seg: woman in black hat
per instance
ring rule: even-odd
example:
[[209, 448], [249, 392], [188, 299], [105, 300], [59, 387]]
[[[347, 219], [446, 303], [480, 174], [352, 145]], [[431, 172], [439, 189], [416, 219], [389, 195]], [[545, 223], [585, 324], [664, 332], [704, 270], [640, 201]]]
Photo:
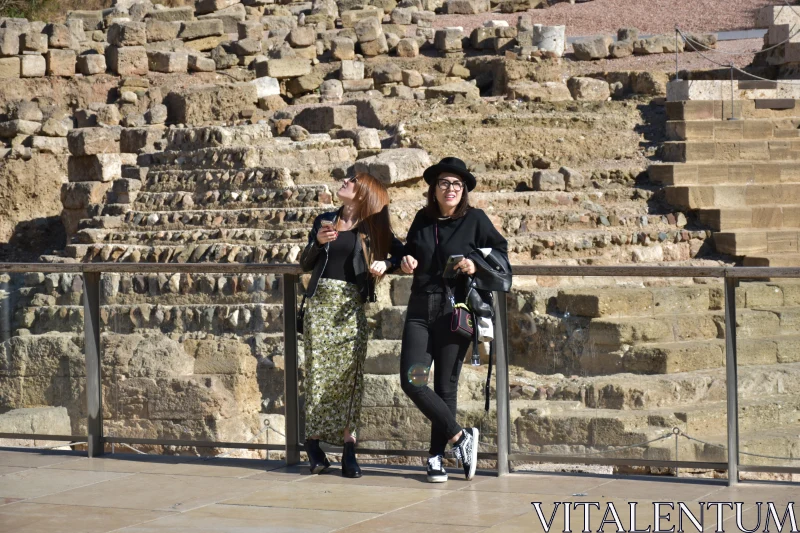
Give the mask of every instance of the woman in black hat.
[[[459, 374], [471, 340], [451, 330], [452, 302], [447, 295], [453, 291], [459, 302], [464, 300], [458, 274], [475, 275], [477, 259], [470, 259], [470, 255], [492, 249], [507, 261], [507, 242], [495, 228], [484, 212], [469, 205], [468, 194], [476, 185], [476, 179], [460, 159], [448, 157], [426, 170], [423, 176], [429, 185], [426, 207], [418, 212], [409, 230], [401, 267], [405, 273], [414, 275], [402, 342], [400, 377], [403, 390], [432, 423], [430, 454], [427, 470], [428, 482], [444, 482], [448, 478], [441, 462], [447, 443], [451, 443], [456, 458], [461, 462], [468, 481], [475, 474], [479, 436], [478, 428], [462, 428], [456, 421], [457, 393]], [[445, 268], [449, 263], [455, 270], [456, 278], [445, 278]], [[434, 367], [433, 390], [427, 385], [431, 363]]]

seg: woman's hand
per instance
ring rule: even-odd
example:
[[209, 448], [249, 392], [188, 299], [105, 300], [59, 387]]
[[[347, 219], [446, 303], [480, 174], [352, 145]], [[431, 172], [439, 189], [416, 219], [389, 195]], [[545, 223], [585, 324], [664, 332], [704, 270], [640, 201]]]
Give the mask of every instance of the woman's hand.
[[316, 239], [319, 245], [324, 245], [334, 240], [338, 237], [338, 233], [333, 226], [322, 226], [317, 233]]
[[476, 268], [474, 262], [469, 259], [465, 258], [460, 261], [460, 262], [456, 264], [455, 269], [463, 273], [471, 276], [475, 274]]
[[418, 265], [417, 261], [413, 256], [407, 255], [402, 258], [401, 263], [401, 269], [404, 273], [408, 274], [412, 274]]
[[386, 271], [387, 267], [385, 261], [374, 261], [369, 268], [369, 272], [374, 276], [382, 276]]

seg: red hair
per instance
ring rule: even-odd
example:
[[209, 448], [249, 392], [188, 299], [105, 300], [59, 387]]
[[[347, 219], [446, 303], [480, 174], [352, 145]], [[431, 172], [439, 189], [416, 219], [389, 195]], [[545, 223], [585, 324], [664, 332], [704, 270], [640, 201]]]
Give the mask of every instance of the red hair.
[[[356, 215], [359, 231], [362, 237], [362, 247], [368, 267], [372, 262], [386, 260], [389, 254], [393, 235], [388, 207], [390, 200], [388, 191], [384, 184], [372, 176], [366, 173], [360, 173], [355, 176], [355, 191]], [[365, 242], [364, 236], [369, 240]]]

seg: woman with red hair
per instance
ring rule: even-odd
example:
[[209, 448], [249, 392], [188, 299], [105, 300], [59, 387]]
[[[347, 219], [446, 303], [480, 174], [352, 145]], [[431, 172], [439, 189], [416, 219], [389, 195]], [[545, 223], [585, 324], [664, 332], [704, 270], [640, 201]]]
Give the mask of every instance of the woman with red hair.
[[305, 393], [306, 433], [305, 449], [308, 455], [312, 473], [319, 474], [331, 466], [319, 444], [320, 440], [332, 444], [343, 445], [342, 476], [354, 478], [362, 476], [355, 457], [356, 436], [360, 418], [363, 392], [363, 364], [366, 356], [368, 332], [364, 304], [375, 300], [375, 284], [385, 274], [399, 267], [404, 245], [393, 236], [388, 210], [389, 196], [386, 187], [374, 177], [362, 173], [343, 181], [337, 193], [342, 205], [340, 209], [319, 215], [315, 220], [299, 262], [304, 271], [313, 271], [305, 296], [309, 303], [303, 317], [304, 348], [306, 365]]

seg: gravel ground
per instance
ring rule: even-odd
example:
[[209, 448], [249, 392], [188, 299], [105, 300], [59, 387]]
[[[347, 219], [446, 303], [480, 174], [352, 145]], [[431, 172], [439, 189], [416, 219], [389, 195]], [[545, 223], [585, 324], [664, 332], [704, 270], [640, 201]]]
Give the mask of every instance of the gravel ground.
[[[680, 70], [704, 70], [722, 68], [710, 61], [711, 60], [727, 65], [732, 62], [736, 66], [741, 68], [750, 64], [754, 56], [754, 51], [760, 50], [763, 44], [761, 39], [751, 39], [747, 40], [727, 41], [719, 42], [715, 51], [703, 51], [705, 58], [695, 52], [686, 52], [678, 55], [678, 65]], [[577, 61], [569, 54], [563, 59], [572, 75], [579, 75], [604, 71], [616, 71], [641, 70], [675, 72], [675, 54], [660, 54], [641, 56], [631, 56], [619, 59], [609, 59], [593, 61]], [[567, 52], [571, 52], [570, 46]]]
[[[643, 34], [673, 33], [676, 25], [685, 30], [711, 32], [754, 28], [756, 11], [763, 6], [783, 3], [779, 0], [594, 0], [572, 5], [566, 2], [562, 2], [545, 9], [537, 9], [528, 11], [534, 23], [549, 25], [566, 25], [567, 36], [586, 36], [601, 33], [611, 33], [622, 27], [637, 27]], [[487, 20], [506, 20], [514, 25], [521, 13], [510, 14], [486, 13], [477, 15], [443, 15], [435, 17], [434, 26], [438, 28], [450, 26], [463, 26], [467, 33]]]

